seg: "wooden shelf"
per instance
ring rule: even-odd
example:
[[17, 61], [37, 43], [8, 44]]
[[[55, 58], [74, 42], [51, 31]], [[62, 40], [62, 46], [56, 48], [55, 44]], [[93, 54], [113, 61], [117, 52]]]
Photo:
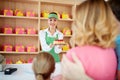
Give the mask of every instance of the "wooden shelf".
[[33, 2], [31, 3], [37, 2], [38, 4], [39, 0], [5, 0], [3, 1], [8, 1], [19, 2]]
[[[66, 53], [68, 51], [63, 51], [60, 53]], [[40, 52], [42, 52], [41, 50]]]
[[[60, 21], [75, 21], [72, 19], [57, 19]], [[42, 17], [39, 19], [44, 20], [48, 20], [48, 18], [44, 18]]]
[[[36, 17], [32, 17], [20, 16], [8, 16], [0, 15], [1, 18], [16, 18], [20, 19], [18, 18], [23, 19], [36, 19], [36, 20], [40, 18]], [[57, 19], [60, 21], [75, 21], [72, 19]], [[48, 18], [44, 18], [42, 17], [39, 19], [44, 20], [48, 20]]]
[[64, 35], [64, 37], [71, 37], [73, 35]]
[[64, 21], [75, 21], [72, 19], [59, 19], [57, 20]]
[[67, 7], [67, 5], [71, 6], [75, 4], [76, 3], [72, 0], [39, 0], [44, 3], [45, 3], [58, 4], [66, 5]]
[[22, 54], [38, 54], [40, 52], [18, 52], [12, 51], [12, 52], [0, 51], [1, 54], [17, 54], [15, 55]]
[[0, 34], [0, 36], [27, 36], [25, 37], [29, 36], [34, 37], [38, 37], [38, 34]]
[[0, 15], [0, 18], [12, 18], [25, 19], [34, 19], [38, 20], [38, 17], [32, 17], [20, 16], [8, 16]]

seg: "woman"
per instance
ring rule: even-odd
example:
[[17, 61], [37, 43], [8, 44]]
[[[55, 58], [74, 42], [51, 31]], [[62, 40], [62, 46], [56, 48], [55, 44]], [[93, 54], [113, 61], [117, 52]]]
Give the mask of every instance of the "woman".
[[34, 75], [35, 73], [36, 80], [50, 80], [50, 75], [51, 77], [52, 72], [54, 72], [55, 66], [55, 62], [53, 57], [51, 57], [53, 56], [46, 52], [42, 52], [40, 53], [34, 58], [32, 68], [33, 66]]
[[[68, 65], [65, 61], [65, 59], [67, 58], [63, 57], [64, 62], [63, 60], [62, 62], [63, 70], [62, 70], [64, 74], [62, 75], [66, 78], [71, 80], [86, 80], [88, 78], [88, 76], [94, 80], [115, 80], [115, 79], [117, 64], [116, 56], [114, 51], [115, 45], [115, 40], [118, 34], [118, 22], [113, 14], [111, 9], [107, 3], [103, 0], [87, 0], [77, 6], [76, 13], [76, 17], [74, 25], [72, 28], [73, 34], [71, 40], [71, 44], [73, 48], [67, 52], [66, 56], [71, 62], [75, 63], [75, 62], [72, 57], [71, 53], [75, 53], [78, 58], [81, 62], [85, 71], [82, 73], [89, 75], [85, 77], [83, 77], [81, 76], [79, 70], [81, 70], [81, 68], [76, 71], [73, 70], [77, 68], [78, 67], [73, 67], [72, 66], [73, 65]], [[68, 73], [78, 73], [79, 75], [77, 78], [71, 74], [68, 75]], [[72, 67], [67, 68], [69, 66], [70, 66]], [[83, 79], [83, 78], [87, 78], [85, 79]]]
[[42, 30], [39, 32], [39, 36], [42, 49], [42, 51], [48, 52], [54, 57], [56, 64], [55, 66], [56, 68], [54, 73], [53, 76], [57, 76], [61, 74], [61, 70], [60, 59], [59, 54], [62, 50], [61, 49], [62, 46], [57, 45], [53, 44], [55, 40], [63, 39], [63, 35], [57, 28], [58, 17], [57, 13], [53, 12], [51, 12], [50, 14], [49, 12], [48, 21], [48, 28], [44, 30]]

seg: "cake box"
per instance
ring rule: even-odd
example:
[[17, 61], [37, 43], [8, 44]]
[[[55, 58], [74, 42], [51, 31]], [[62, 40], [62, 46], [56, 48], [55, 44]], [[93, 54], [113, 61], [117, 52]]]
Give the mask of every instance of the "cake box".
[[3, 44], [2, 46], [2, 50], [5, 51], [12, 51], [13, 47], [12, 45], [8, 44]]
[[35, 51], [35, 46], [31, 45], [27, 45], [26, 47], [26, 51], [29, 52], [35, 52], [36, 50]]
[[29, 27], [26, 29], [26, 33], [29, 34], [36, 34], [36, 32], [35, 28]]
[[3, 15], [6, 16], [13, 16], [13, 10], [9, 9], [4, 9], [3, 11]]
[[2, 32], [5, 34], [12, 34], [12, 30], [13, 31], [11, 27], [9, 26], [5, 26], [2, 28]]
[[24, 52], [25, 51], [25, 47], [21, 44], [16, 44], [15, 47], [15, 51], [18, 52]]
[[24, 34], [25, 30], [23, 27], [16, 27], [15, 30], [15, 34]]

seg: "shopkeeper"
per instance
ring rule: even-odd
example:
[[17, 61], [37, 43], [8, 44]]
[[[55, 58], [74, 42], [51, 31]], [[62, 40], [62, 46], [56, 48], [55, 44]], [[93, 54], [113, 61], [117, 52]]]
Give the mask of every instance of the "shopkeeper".
[[41, 45], [42, 51], [44, 51], [48, 52], [53, 56], [56, 63], [55, 68], [56, 66], [55, 73], [54, 71], [53, 76], [57, 76], [61, 74], [61, 69], [60, 60], [59, 53], [63, 50], [60, 48], [63, 48], [59, 45], [57, 45], [53, 44], [55, 40], [63, 39], [63, 35], [57, 28], [58, 17], [57, 13], [53, 12], [51, 12], [50, 14], [49, 12], [48, 21], [48, 28], [44, 30], [41, 30], [39, 33], [39, 37]]

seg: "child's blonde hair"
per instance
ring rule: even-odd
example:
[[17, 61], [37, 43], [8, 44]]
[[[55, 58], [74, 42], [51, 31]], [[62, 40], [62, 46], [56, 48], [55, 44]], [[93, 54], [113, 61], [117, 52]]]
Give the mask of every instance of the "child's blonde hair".
[[46, 52], [42, 52], [40, 53], [34, 58], [33, 63], [33, 67], [32, 65], [33, 69], [33, 70], [35, 74], [36, 80], [49, 80], [51, 73], [54, 71], [55, 67], [55, 63], [54, 59], [52, 55]]
[[103, 48], [106, 48], [115, 47], [115, 46], [114, 42], [116, 37], [118, 33], [118, 22], [112, 12], [112, 11], [108, 5], [104, 0], [88, 0], [84, 2], [77, 6], [75, 18], [75, 21], [72, 28], [73, 33], [72, 37], [70, 41], [72, 47], [78, 46], [91, 45], [99, 46]]

